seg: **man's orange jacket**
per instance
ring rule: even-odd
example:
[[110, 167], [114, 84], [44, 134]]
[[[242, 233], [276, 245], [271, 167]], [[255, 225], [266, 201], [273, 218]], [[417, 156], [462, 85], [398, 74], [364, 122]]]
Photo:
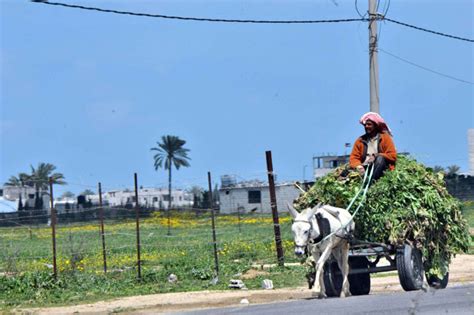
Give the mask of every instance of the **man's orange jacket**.
[[[378, 133], [378, 149], [379, 155], [383, 156], [387, 161], [391, 170], [395, 169], [394, 168], [397, 157], [396, 149], [391, 136], [387, 133]], [[363, 135], [356, 140], [353, 147], [350, 157], [349, 163], [351, 168], [355, 168], [360, 165], [365, 161], [367, 154], [367, 146], [368, 137], [367, 135]]]

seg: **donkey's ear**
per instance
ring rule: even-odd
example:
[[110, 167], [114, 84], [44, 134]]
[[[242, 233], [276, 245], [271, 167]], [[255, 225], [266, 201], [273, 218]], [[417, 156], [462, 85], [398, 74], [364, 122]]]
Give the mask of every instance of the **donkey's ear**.
[[290, 214], [293, 218], [297, 218], [295, 217], [299, 214], [298, 213], [294, 207], [288, 202], [287, 201], [287, 206]]
[[316, 213], [319, 208], [319, 203], [318, 205], [312, 208], [307, 211], [307, 219], [310, 220], [311, 220], [311, 219]]

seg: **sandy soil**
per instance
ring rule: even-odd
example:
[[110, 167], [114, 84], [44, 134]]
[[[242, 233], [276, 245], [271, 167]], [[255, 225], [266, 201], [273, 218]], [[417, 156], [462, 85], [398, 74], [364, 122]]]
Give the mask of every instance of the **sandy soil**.
[[[215, 307], [234, 306], [240, 305], [241, 299], [247, 299], [250, 304], [266, 303], [296, 299], [310, 298], [312, 293], [305, 287], [298, 288], [267, 290], [249, 290], [207, 291], [180, 293], [171, 293], [129, 297], [87, 304], [63, 307], [27, 309], [15, 310], [20, 314], [108, 314], [112, 313], [135, 314], [151, 314], [166, 313], [185, 310]], [[456, 284], [474, 283], [474, 255], [458, 255], [450, 265], [450, 279], [449, 286]], [[398, 291], [402, 291], [396, 272], [392, 272], [389, 276], [377, 277], [371, 276], [371, 294]], [[263, 271], [254, 271], [253, 274], [259, 274]]]

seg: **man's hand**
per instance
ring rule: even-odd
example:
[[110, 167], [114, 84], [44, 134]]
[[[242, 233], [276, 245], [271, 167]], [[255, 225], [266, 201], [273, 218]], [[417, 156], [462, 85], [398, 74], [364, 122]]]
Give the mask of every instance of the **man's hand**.
[[356, 169], [362, 177], [363, 175], [364, 177], [365, 172], [365, 168], [361, 165], [358, 165], [356, 168]]
[[365, 163], [368, 165], [374, 163], [375, 160], [377, 156], [376, 154], [372, 154], [372, 155], [368, 157]]

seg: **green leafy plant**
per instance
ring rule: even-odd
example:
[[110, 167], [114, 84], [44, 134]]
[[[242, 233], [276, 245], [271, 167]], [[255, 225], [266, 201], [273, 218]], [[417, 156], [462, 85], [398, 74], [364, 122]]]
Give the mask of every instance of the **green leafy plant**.
[[[395, 170], [385, 172], [384, 176], [370, 186], [365, 201], [359, 200], [355, 203], [364, 202], [354, 219], [356, 226], [355, 237], [363, 240], [398, 245], [408, 242], [422, 250], [423, 254], [425, 269], [429, 275], [435, 275], [442, 277], [446, 272], [453, 254], [468, 251], [469, 241], [468, 223], [462, 217], [459, 202], [449, 194], [445, 186], [443, 173], [435, 173], [430, 169], [412, 159], [403, 156], [399, 156]], [[355, 171], [342, 179], [341, 174], [345, 167], [340, 167], [317, 181], [311, 189], [297, 200], [296, 206], [301, 209], [313, 206], [320, 202], [339, 207], [346, 208], [361, 186], [362, 178]], [[352, 207], [351, 212], [357, 207]]]

